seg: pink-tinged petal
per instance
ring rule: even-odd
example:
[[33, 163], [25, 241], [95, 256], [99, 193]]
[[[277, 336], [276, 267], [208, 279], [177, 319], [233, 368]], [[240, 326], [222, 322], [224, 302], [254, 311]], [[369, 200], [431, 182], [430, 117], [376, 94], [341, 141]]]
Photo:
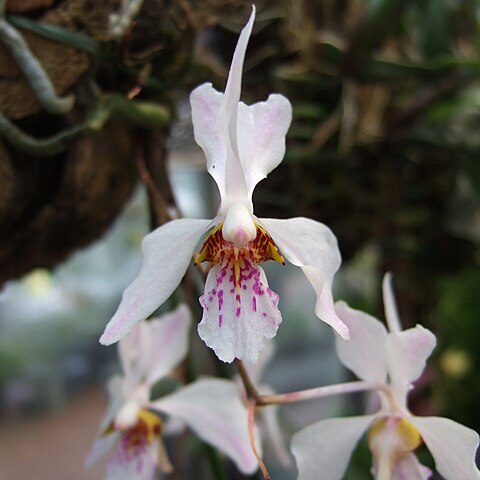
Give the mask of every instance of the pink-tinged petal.
[[130, 442], [127, 436], [124, 435], [120, 440], [118, 447], [115, 453], [109, 460], [106, 465], [105, 480], [154, 480], [156, 475], [158, 456], [158, 442], [155, 441], [149, 444], [145, 441], [138, 441], [135, 445]]
[[258, 465], [249, 443], [246, 407], [242, 401], [236, 384], [230, 381], [218, 379], [201, 379], [178, 390], [171, 394], [151, 403], [152, 408], [179, 418], [183, 421], [202, 439], [227, 455], [233, 460], [242, 473], [251, 474], [257, 470]]
[[128, 333], [135, 324], [145, 319], [167, 300], [179, 284], [187, 269], [192, 257], [194, 250], [202, 235], [207, 229], [211, 220], [181, 219], [172, 221], [158, 228], [146, 236], [142, 240], [143, 261], [141, 269], [137, 277], [124, 292], [121, 303], [113, 317], [107, 325], [105, 331], [100, 339], [100, 344], [109, 345], [117, 341]]
[[[255, 186], [279, 165], [285, 153], [285, 137], [291, 122], [292, 114], [291, 104], [284, 96], [277, 94], [271, 94], [266, 101], [259, 102], [247, 108], [249, 112], [239, 116], [238, 140], [241, 160], [249, 197], [251, 198]], [[240, 108], [240, 115], [244, 109]]]
[[245, 179], [240, 159], [238, 135], [246, 130], [250, 131], [253, 124], [249, 108], [242, 104], [244, 108], [239, 110], [243, 64], [247, 46], [252, 29], [255, 16], [255, 9], [253, 6], [251, 16], [239, 37], [233, 57], [225, 90], [225, 94], [218, 92], [208, 83], [201, 85], [194, 90], [190, 97], [195, 140], [203, 150], [207, 158], [207, 169], [217, 183], [221, 199], [220, 211], [224, 214], [231, 200], [246, 200], [247, 194]]
[[240, 101], [242, 79], [243, 67], [247, 46], [251, 35], [256, 12], [255, 6], [252, 5], [252, 12], [247, 23], [240, 33], [235, 49], [231, 63], [224, 96], [224, 100], [221, 109], [225, 109], [229, 122], [228, 127], [230, 135], [229, 135], [232, 145], [234, 151], [238, 150], [236, 145], [237, 135], [237, 130], [236, 126], [238, 106]]
[[209, 271], [205, 287], [205, 292], [199, 300], [203, 308], [203, 316], [198, 328], [199, 335], [206, 344], [214, 350], [219, 359], [225, 362], [231, 362], [236, 358], [255, 362], [269, 339], [274, 337], [281, 322], [281, 314], [278, 308], [278, 295], [269, 288], [262, 268], [247, 259], [243, 259], [243, 266], [240, 272], [239, 284], [235, 287], [235, 272], [233, 264], [226, 258], [222, 264], [216, 265]]
[[134, 327], [130, 333], [119, 342], [120, 357], [125, 375], [131, 379], [133, 384], [143, 381], [151, 385], [172, 371], [185, 356], [188, 349], [188, 341], [191, 322], [191, 314], [189, 309], [185, 304], [181, 304], [173, 311], [148, 321], [142, 322]]
[[420, 464], [416, 456], [412, 453], [408, 453], [399, 461], [395, 467], [392, 477], [392, 480], [427, 480], [431, 477], [432, 473], [430, 469]]
[[105, 457], [108, 453], [112, 451], [120, 438], [120, 433], [114, 430], [113, 432], [97, 437], [85, 461], [85, 467], [90, 468], [98, 462], [101, 458]]
[[350, 335], [350, 339], [346, 342], [338, 336], [336, 338], [336, 348], [339, 358], [343, 364], [362, 380], [385, 382], [387, 374], [387, 366], [385, 352], [385, 343], [387, 339], [387, 332], [382, 323], [373, 317], [361, 311], [350, 308], [345, 302], [341, 301], [335, 304], [336, 311], [339, 317], [349, 329]]
[[352, 453], [357, 443], [370, 424], [376, 416], [362, 416], [356, 417], [323, 420], [301, 430], [292, 437], [291, 450], [295, 458], [299, 472], [297, 480], [341, 480], [347, 468]]
[[340, 266], [341, 258], [336, 238], [329, 228], [322, 224], [313, 220], [305, 218], [295, 218], [287, 220], [267, 219], [261, 219], [261, 223], [270, 235], [286, 259], [295, 265], [301, 267], [303, 271], [315, 290], [317, 297], [315, 308], [316, 315], [322, 320], [333, 327], [342, 338], [348, 339], [349, 335], [347, 327], [337, 315], [334, 307], [331, 289], [334, 275]]
[[385, 315], [390, 332], [399, 332], [402, 330], [394, 295], [393, 293], [392, 280], [392, 276], [389, 272], [384, 275], [382, 286]]
[[221, 104], [224, 95], [214, 89], [210, 83], [206, 83], [193, 90], [190, 96], [190, 100], [192, 111], [192, 118], [195, 141], [203, 150], [207, 160], [207, 170], [214, 179], [219, 189], [220, 196], [222, 199], [226, 197], [225, 184], [226, 158], [226, 139], [222, 136], [217, 124]]
[[148, 370], [147, 381], [151, 385], [155, 383], [160, 379], [171, 372], [185, 357], [188, 351], [189, 343], [189, 335], [191, 324], [191, 313], [186, 304], [181, 304], [172, 312], [164, 315], [154, 322], [151, 329], [145, 333], [150, 335], [150, 346], [151, 350], [150, 363], [145, 365]]
[[239, 118], [239, 104], [241, 91], [242, 71], [246, 50], [251, 33], [255, 17], [255, 7], [252, 6], [252, 13], [247, 23], [241, 32], [236, 46], [231, 65], [223, 99], [217, 121], [217, 127], [220, 133], [226, 140], [226, 151], [225, 184], [227, 195], [233, 199], [244, 199], [246, 196], [246, 186], [245, 179], [240, 159], [237, 134], [241, 126], [238, 122]]
[[125, 400], [123, 393], [123, 378], [117, 375], [110, 379], [107, 386], [108, 390], [108, 404], [107, 411], [101, 422], [97, 433], [95, 442], [86, 458], [85, 463], [87, 467], [94, 465], [97, 461], [112, 449], [118, 439], [118, 435], [114, 433], [105, 436], [104, 433], [112, 423], [116, 415], [121, 408]]
[[475, 431], [449, 419], [438, 417], [409, 417], [409, 421], [418, 429], [427, 447], [434, 458], [436, 470], [447, 480], [476, 480], [480, 479], [480, 472], [475, 463], [475, 457], [479, 442], [479, 436]]
[[133, 383], [135, 383], [144, 376], [144, 372], [140, 371], [141, 333], [141, 328], [142, 322], [133, 327], [129, 333], [118, 342], [118, 355], [124, 376], [132, 379]]
[[386, 350], [388, 369], [391, 384], [397, 399], [406, 401], [406, 399], [411, 383], [419, 377], [425, 368], [426, 362], [436, 344], [436, 338], [433, 333], [419, 325], [415, 327], [398, 333], [389, 333], [386, 344]]

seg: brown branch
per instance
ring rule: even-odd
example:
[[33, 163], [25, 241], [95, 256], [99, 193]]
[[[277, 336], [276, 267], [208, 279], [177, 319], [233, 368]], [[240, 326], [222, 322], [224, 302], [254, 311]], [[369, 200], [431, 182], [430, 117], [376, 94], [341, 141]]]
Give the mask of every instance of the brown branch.
[[153, 178], [148, 169], [146, 163], [145, 158], [142, 152], [139, 152], [136, 157], [136, 163], [137, 169], [140, 179], [147, 189], [149, 195], [152, 208], [153, 222], [156, 226], [162, 225], [171, 219], [168, 213], [168, 206], [164, 198], [158, 189]]
[[253, 382], [252, 381], [244, 364], [240, 359], [235, 359], [234, 362], [239, 374], [245, 389], [248, 400], [254, 400], [258, 403], [260, 396]]

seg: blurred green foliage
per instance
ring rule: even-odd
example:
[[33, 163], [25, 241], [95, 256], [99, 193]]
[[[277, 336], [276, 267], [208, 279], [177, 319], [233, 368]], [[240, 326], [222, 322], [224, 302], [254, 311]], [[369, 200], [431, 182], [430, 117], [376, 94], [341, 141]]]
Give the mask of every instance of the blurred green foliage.
[[435, 314], [440, 341], [440, 348], [437, 357], [439, 361], [439, 371], [434, 383], [435, 387], [434, 393], [442, 414], [474, 427], [478, 430], [480, 426], [480, 412], [478, 407], [480, 395], [480, 373], [478, 369], [480, 362], [480, 351], [478, 337], [478, 324], [480, 316], [480, 298], [479, 294], [480, 276], [480, 269], [468, 269], [452, 277], [442, 279], [439, 286], [440, 292], [440, 300]]

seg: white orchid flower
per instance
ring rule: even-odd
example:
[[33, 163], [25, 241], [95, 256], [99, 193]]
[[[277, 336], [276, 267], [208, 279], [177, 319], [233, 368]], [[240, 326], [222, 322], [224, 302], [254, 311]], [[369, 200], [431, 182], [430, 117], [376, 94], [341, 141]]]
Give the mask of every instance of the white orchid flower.
[[222, 361], [231, 362], [236, 358], [256, 361], [266, 342], [276, 334], [281, 318], [278, 308], [278, 295], [270, 290], [260, 263], [270, 259], [284, 263], [284, 258], [301, 268], [317, 293], [316, 313], [322, 320], [334, 327], [342, 337], [348, 338], [348, 329], [335, 313], [331, 291], [332, 279], [341, 262], [335, 235], [325, 225], [306, 218], [295, 218], [287, 220], [259, 219], [253, 215], [252, 193], [256, 185], [281, 162], [285, 151], [285, 136], [291, 122], [291, 105], [283, 95], [273, 94], [265, 101], [249, 106], [240, 101], [242, 67], [255, 15], [255, 9], [240, 35], [233, 57], [225, 92], [217, 92], [209, 82], [197, 87], [190, 96], [195, 139], [206, 155], [208, 171], [217, 183], [221, 198], [218, 214], [213, 220], [180, 219], [169, 222], [146, 236], [142, 243], [144, 258], [139, 275], [125, 291], [119, 308], [107, 326], [99, 342], [108, 345], [120, 339], [138, 322], [152, 314], [175, 290], [185, 273], [197, 245], [204, 234], [211, 230], [195, 262], [209, 261], [212, 267], [209, 271], [204, 294], [200, 299], [204, 315], [198, 329], [200, 336]]
[[349, 342], [336, 341], [337, 352], [343, 364], [361, 379], [385, 384], [386, 388], [381, 393], [381, 408], [373, 415], [323, 420], [302, 430], [293, 436], [291, 449], [296, 459], [299, 471], [298, 480], [339, 480], [343, 477], [353, 450], [362, 435], [368, 430], [368, 443], [373, 455], [373, 472], [376, 480], [424, 480], [430, 478], [431, 471], [419, 463], [413, 452], [423, 441], [434, 458], [436, 469], [447, 480], [480, 480], [480, 473], [475, 464], [475, 453], [480, 439], [476, 432], [447, 418], [435, 417], [420, 417], [412, 415], [407, 408], [407, 397], [413, 383], [421, 374], [436, 342], [435, 335], [419, 325], [402, 332], [392, 292], [390, 276], [386, 274], [383, 285], [383, 292], [388, 331], [380, 321], [364, 313], [350, 308], [343, 301], [336, 304], [337, 313], [349, 327], [351, 337]]
[[157, 471], [170, 472], [171, 466], [162, 439], [164, 421], [159, 414], [165, 415], [188, 426], [201, 438], [229, 456], [243, 473], [251, 474], [259, 467], [250, 448], [247, 424], [247, 411], [235, 385], [226, 380], [212, 379], [201, 379], [157, 400], [150, 401], [151, 388], [159, 380], [167, 376], [187, 354], [191, 316], [189, 310], [184, 304], [174, 311], [159, 318], [138, 324], [119, 344], [119, 354], [124, 376], [116, 376], [109, 382], [110, 404], [101, 426], [98, 437], [87, 459], [87, 465], [91, 465], [116, 446], [116, 451], [107, 463], [105, 479], [110, 480], [154, 480]]

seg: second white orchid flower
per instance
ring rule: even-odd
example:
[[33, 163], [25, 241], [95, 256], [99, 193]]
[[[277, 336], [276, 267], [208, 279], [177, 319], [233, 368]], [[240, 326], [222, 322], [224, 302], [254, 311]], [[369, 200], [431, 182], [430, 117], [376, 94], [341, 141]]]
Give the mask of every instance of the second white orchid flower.
[[431, 477], [430, 469], [420, 464], [413, 452], [423, 441], [434, 458], [437, 471], [447, 480], [480, 480], [480, 473], [475, 464], [475, 455], [479, 442], [478, 433], [447, 418], [414, 416], [407, 408], [407, 396], [412, 384], [421, 374], [436, 342], [435, 335], [419, 325], [402, 332], [392, 292], [389, 274], [384, 278], [383, 293], [386, 317], [389, 328], [389, 333], [380, 321], [360, 311], [351, 309], [343, 301], [336, 304], [338, 314], [350, 328], [351, 338], [349, 342], [337, 341], [337, 352], [343, 364], [360, 378], [384, 386], [380, 393], [381, 407], [375, 414], [346, 418], [327, 419], [307, 427], [293, 436], [292, 448], [299, 470], [298, 480], [339, 480], [343, 477], [356, 444], [364, 433], [368, 431], [368, 444], [373, 456], [373, 472], [376, 480], [425, 480]]
[[87, 462], [89, 466], [115, 448], [115, 452], [106, 464], [105, 480], [154, 480], [157, 470], [168, 473], [172, 469], [163, 442], [164, 424], [163, 415], [188, 426], [202, 439], [230, 457], [242, 473], [251, 474], [257, 469], [257, 461], [250, 448], [247, 424], [247, 411], [236, 386], [232, 381], [210, 378], [200, 379], [156, 400], [151, 400], [151, 389], [156, 382], [165, 377], [183, 360], [187, 352], [191, 317], [189, 310], [185, 305], [181, 305], [175, 311], [136, 326], [129, 335], [119, 342], [119, 354], [124, 375], [113, 377], [109, 384], [110, 404]]
[[152, 314], [173, 292], [186, 272], [197, 244], [206, 232], [210, 231], [196, 259], [196, 263], [207, 261], [211, 266], [206, 282], [205, 293], [200, 299], [204, 315], [198, 329], [200, 336], [222, 361], [230, 362], [237, 358], [255, 362], [269, 338], [275, 336], [281, 320], [278, 295], [270, 290], [263, 270], [259, 264], [269, 259], [283, 263], [285, 258], [303, 270], [318, 295], [314, 312], [324, 321], [329, 324], [344, 338], [348, 338], [348, 329], [335, 313], [331, 289], [334, 274], [340, 266], [341, 260], [335, 236], [324, 224], [305, 218], [279, 219], [258, 219], [253, 212], [252, 194], [256, 185], [281, 162], [285, 152], [285, 136], [291, 122], [291, 104], [283, 95], [273, 94], [265, 101], [249, 106], [240, 101], [243, 62], [255, 15], [254, 11], [241, 33], [234, 53], [225, 92], [219, 93], [208, 83], [197, 87], [190, 96], [195, 138], [206, 155], [208, 172], [212, 175], [220, 191], [221, 202], [217, 216], [213, 220], [183, 219], [171, 221], [146, 236], [142, 243], [144, 259], [139, 275], [125, 291], [120, 306], [99, 341], [108, 345], [120, 339], [138, 322]]

